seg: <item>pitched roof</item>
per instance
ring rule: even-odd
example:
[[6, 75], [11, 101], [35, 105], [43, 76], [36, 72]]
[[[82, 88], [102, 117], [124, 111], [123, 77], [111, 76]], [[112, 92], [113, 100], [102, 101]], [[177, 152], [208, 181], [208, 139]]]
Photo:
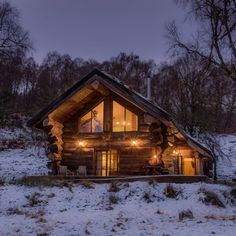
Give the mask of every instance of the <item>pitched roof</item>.
[[194, 139], [185, 133], [167, 111], [164, 110], [160, 107], [137, 92], [131, 89], [126, 85], [122, 83], [119, 79], [103, 71], [99, 70], [95, 68], [88, 74], [50, 104], [47, 106], [31, 119], [28, 122], [28, 126], [33, 126], [37, 128], [42, 128], [42, 124], [43, 120], [47, 118], [47, 116], [82, 89], [82, 88], [96, 80], [112, 91], [120, 95], [129, 101], [133, 103], [153, 116], [159, 119], [164, 123], [171, 126], [176, 128], [182, 136], [186, 139], [187, 143], [195, 149], [197, 148], [199, 152], [208, 157], [213, 157], [210, 151], [205, 147]]

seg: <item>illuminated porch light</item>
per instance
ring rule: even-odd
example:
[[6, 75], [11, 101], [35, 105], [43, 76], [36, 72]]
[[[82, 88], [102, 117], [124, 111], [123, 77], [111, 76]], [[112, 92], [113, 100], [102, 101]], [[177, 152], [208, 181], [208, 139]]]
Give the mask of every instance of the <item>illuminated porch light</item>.
[[137, 146], [138, 144], [137, 140], [132, 140], [131, 143], [133, 146]]
[[81, 147], [85, 146], [85, 142], [81, 140], [79, 140], [78, 143], [79, 146]]

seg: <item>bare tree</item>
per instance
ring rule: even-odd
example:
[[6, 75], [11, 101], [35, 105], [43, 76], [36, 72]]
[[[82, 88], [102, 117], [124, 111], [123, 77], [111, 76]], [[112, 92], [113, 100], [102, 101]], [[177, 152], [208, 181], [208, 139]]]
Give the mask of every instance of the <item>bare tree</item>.
[[186, 42], [182, 39], [175, 23], [174, 22], [168, 25], [167, 29], [169, 38], [171, 41], [171, 48], [176, 52], [180, 50], [183, 50], [187, 52], [196, 54], [207, 60], [211, 64], [216, 65], [224, 71], [228, 77], [235, 81], [236, 81], [236, 0], [176, 0], [177, 3], [182, 5], [187, 10], [190, 17], [193, 16], [196, 21], [200, 23], [201, 29], [196, 32], [196, 38], [191, 42]]
[[6, 58], [10, 57], [14, 54], [21, 52], [25, 52], [32, 48], [32, 44], [29, 38], [29, 36], [28, 32], [23, 29], [20, 24], [19, 12], [16, 8], [12, 7], [9, 3], [5, 1], [1, 1], [0, 4], [0, 57], [5, 59]]

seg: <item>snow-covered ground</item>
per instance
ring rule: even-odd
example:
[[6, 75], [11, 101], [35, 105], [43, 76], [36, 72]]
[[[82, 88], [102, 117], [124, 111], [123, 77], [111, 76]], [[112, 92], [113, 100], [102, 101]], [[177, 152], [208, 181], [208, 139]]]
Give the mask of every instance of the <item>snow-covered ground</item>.
[[[13, 179], [18, 179], [26, 175], [45, 175], [48, 171], [46, 166], [47, 162], [43, 147], [32, 141], [28, 131], [18, 129], [0, 129], [0, 140], [5, 146], [2, 151], [0, 147], [0, 235], [57, 235], [149, 235], [214, 235], [234, 236], [236, 231], [236, 212], [235, 201], [230, 194], [231, 187], [225, 185], [200, 183], [190, 184], [173, 184], [174, 189], [180, 192], [176, 198], [168, 198], [164, 193], [167, 184], [161, 184], [144, 182], [124, 183], [119, 183], [114, 192], [110, 191], [110, 184], [79, 184], [61, 183], [61, 186], [53, 187], [16, 185], [8, 182]], [[218, 165], [218, 173], [220, 178], [229, 179], [235, 177], [236, 165], [236, 136], [223, 136], [219, 137], [222, 148], [230, 160], [220, 159]], [[220, 207], [202, 202], [204, 195], [202, 189], [214, 192], [225, 207]], [[191, 210], [193, 217], [182, 220], [179, 217], [179, 212]], [[6, 145], [10, 145], [11, 149], [6, 149]], [[22, 141], [18, 143], [14, 143], [18, 140]]]
[[222, 158], [219, 158], [218, 164], [217, 165], [217, 169], [218, 177], [221, 179], [230, 179], [235, 178], [236, 180], [236, 135], [222, 135], [218, 137], [218, 138], [220, 145], [221, 148], [226, 157]]
[[44, 175], [48, 173], [47, 164], [48, 160], [45, 154], [45, 149], [40, 141], [36, 139], [30, 130], [24, 127], [22, 128], [0, 128], [0, 178], [7, 180], [18, 179], [24, 176], [31, 175]]
[[7, 150], [0, 152], [0, 178], [7, 180], [18, 179], [25, 176], [30, 175], [47, 175], [48, 173], [47, 164], [48, 160], [42, 147], [36, 147], [32, 146], [25, 149], [18, 149], [20, 148], [15, 149]]
[[[174, 188], [181, 192], [176, 198], [167, 198], [164, 192], [167, 184], [152, 184], [145, 182], [135, 182], [133, 183], [123, 183], [119, 185], [115, 192], [109, 192], [110, 184], [93, 184], [91, 189], [79, 184], [69, 187], [29, 187], [10, 185], [0, 187], [0, 235], [84, 235], [179, 235], [183, 236], [196, 235], [218, 235], [231, 236], [235, 235], [236, 225], [236, 209], [230, 201], [229, 192], [230, 188], [226, 186], [214, 185], [200, 183], [190, 184], [173, 184]], [[200, 189], [206, 189], [215, 192], [226, 208], [222, 208], [212, 205], [207, 205], [200, 200], [203, 195]], [[193, 219], [179, 219], [179, 213], [185, 210], [190, 210], [193, 214]]]

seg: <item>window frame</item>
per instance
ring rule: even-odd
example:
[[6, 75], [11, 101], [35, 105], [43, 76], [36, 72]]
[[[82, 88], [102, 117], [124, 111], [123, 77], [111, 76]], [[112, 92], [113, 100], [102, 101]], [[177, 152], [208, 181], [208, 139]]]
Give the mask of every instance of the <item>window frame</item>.
[[[105, 120], [105, 103], [103, 98], [102, 100], [101, 100], [94, 105], [81, 115], [78, 120], [78, 133], [81, 134], [100, 134], [104, 132]], [[93, 132], [92, 129], [92, 110], [97, 107], [97, 106], [102, 103], [103, 103], [103, 124], [102, 131], [98, 132]], [[81, 118], [85, 116], [88, 113], [90, 113], [90, 117], [91, 123], [90, 131], [88, 132], [81, 132], [80, 128], [81, 128], [80, 124]]]
[[[132, 133], [139, 132], [139, 115], [131, 109], [126, 105], [125, 106], [122, 102], [118, 102], [116, 99], [112, 99], [111, 106], [111, 127], [112, 133]], [[134, 114], [135, 116], [136, 114], [137, 120], [137, 130], [133, 131], [126, 131], [126, 125], [124, 125], [124, 131], [114, 131], [113, 128], [113, 102], [115, 102], [119, 104], [120, 106], [124, 107], [125, 111], [124, 112], [124, 120], [126, 124], [126, 110], [128, 110]]]
[[[120, 101], [117, 101], [118, 99], [111, 98], [109, 103], [108, 104], [104, 98], [103, 98], [97, 102], [86, 111], [81, 114], [78, 119], [78, 134], [83, 135], [83, 134], [87, 135], [92, 134], [100, 134], [105, 132], [116, 133], [114, 134], [125, 133], [135, 133], [139, 132], [140, 125], [139, 124], [140, 120], [140, 116], [139, 112], [134, 111], [129, 105], [125, 105], [124, 102]], [[133, 113], [137, 116], [137, 130], [133, 131], [126, 131], [124, 128], [124, 131], [113, 131], [113, 101], [117, 102], [117, 103], [125, 108], [125, 118], [126, 116], [126, 109]], [[103, 130], [100, 132], [92, 132], [92, 110], [102, 102], [103, 102]], [[91, 125], [90, 132], [81, 132], [80, 129], [80, 122], [81, 118], [87, 114], [90, 112]], [[109, 108], [110, 112], [109, 118], [105, 117], [105, 110]], [[105, 127], [107, 120], [110, 120], [109, 131], [107, 131]]]

